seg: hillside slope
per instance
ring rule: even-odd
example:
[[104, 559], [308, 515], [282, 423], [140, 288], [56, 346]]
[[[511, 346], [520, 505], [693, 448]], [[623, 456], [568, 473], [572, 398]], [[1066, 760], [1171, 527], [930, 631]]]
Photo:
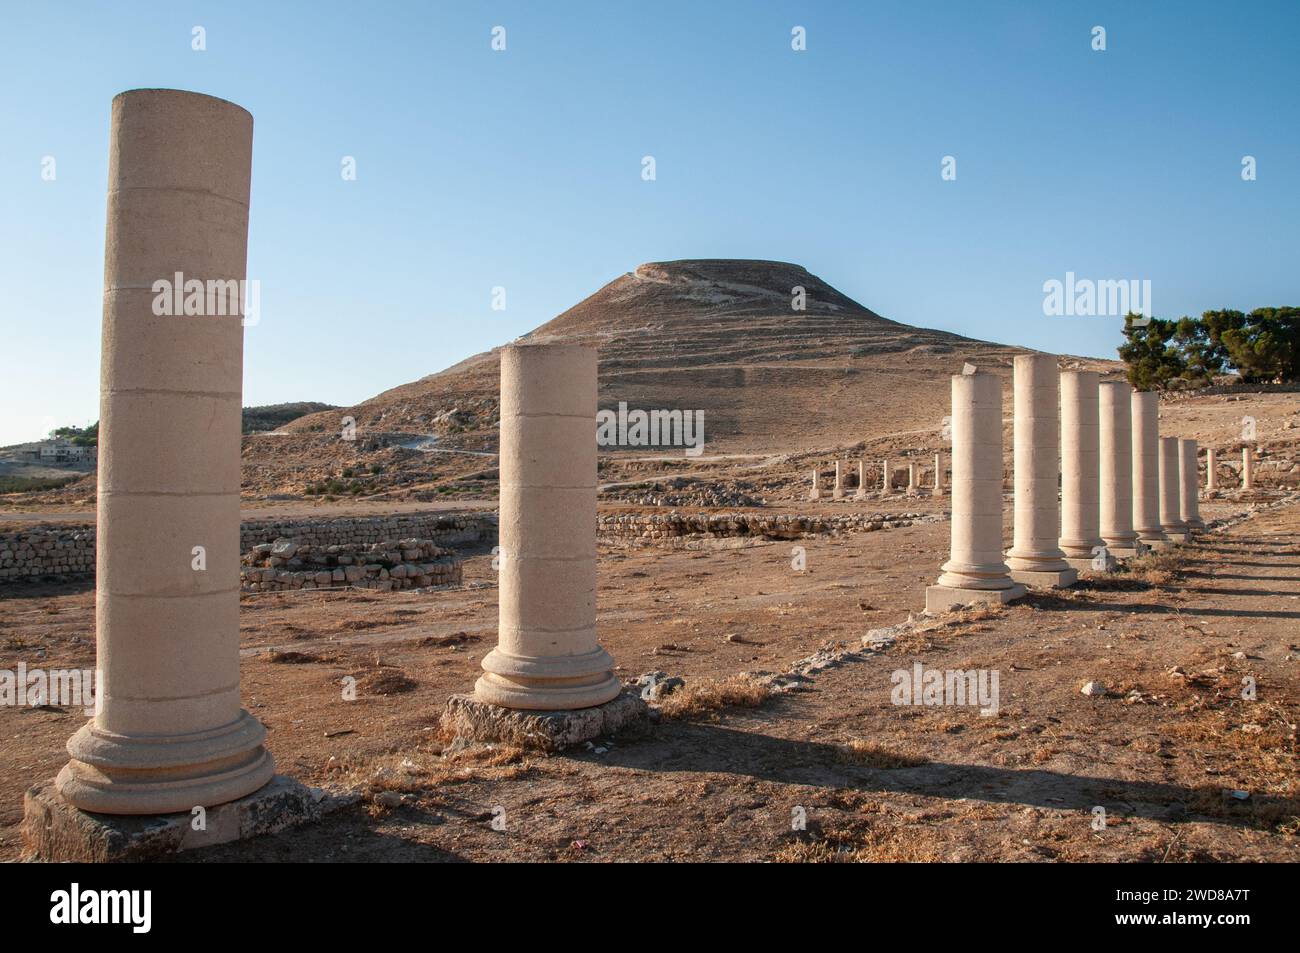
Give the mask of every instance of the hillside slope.
[[[720, 259], [647, 263], [611, 282], [586, 299], [524, 337], [533, 341], [579, 341], [600, 348], [600, 403], [605, 408], [626, 400], [630, 408], [704, 410], [709, 452], [784, 452], [849, 443], [899, 432], [938, 431], [948, 403], [948, 378], [968, 361], [1006, 372], [1017, 348], [905, 325], [879, 316], [798, 265], [782, 262]], [[449, 434], [486, 433], [495, 427], [499, 366], [496, 350], [474, 356], [441, 372], [385, 392], [352, 408], [299, 419], [287, 428], [294, 431], [333, 430], [341, 413], [355, 416], [359, 430]], [[794, 310], [791, 299], [797, 286], [805, 289], [805, 310]]]

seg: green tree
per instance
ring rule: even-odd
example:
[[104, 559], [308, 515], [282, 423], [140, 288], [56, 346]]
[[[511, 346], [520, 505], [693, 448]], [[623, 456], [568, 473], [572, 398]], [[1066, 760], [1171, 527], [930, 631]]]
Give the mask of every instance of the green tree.
[[1277, 380], [1292, 381], [1300, 377], [1300, 309], [1292, 307], [1273, 308], [1257, 308], [1225, 330], [1221, 334], [1230, 361], [1244, 381], [1260, 382]]
[[1178, 322], [1153, 318], [1144, 324], [1134, 323], [1142, 317], [1130, 312], [1125, 318], [1124, 334], [1127, 341], [1118, 348], [1120, 357], [1127, 365], [1127, 376], [1130, 384], [1140, 391], [1163, 389], [1170, 380], [1182, 376], [1187, 370], [1187, 363], [1178, 349], [1170, 344], [1178, 329]]

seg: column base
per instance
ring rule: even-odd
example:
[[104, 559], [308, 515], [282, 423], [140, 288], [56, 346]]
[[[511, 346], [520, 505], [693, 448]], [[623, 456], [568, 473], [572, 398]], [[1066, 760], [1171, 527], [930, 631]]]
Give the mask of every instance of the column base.
[[562, 711], [595, 707], [614, 699], [623, 688], [613, 672], [613, 659], [602, 646], [581, 655], [545, 657], [518, 656], [504, 651], [498, 645], [482, 661], [484, 673], [475, 684], [474, 696], [478, 701], [505, 708], [527, 711]]
[[1139, 538], [1139, 542], [1149, 551], [1158, 551], [1168, 549], [1173, 543], [1162, 533], [1159, 537], [1153, 536], [1143, 536]]
[[1171, 544], [1178, 545], [1184, 544], [1190, 541], [1190, 534], [1185, 526], [1175, 528], [1167, 526], [1163, 528], [1164, 533], [1169, 539]]
[[52, 780], [34, 786], [25, 793], [22, 834], [25, 846], [35, 859], [54, 862], [135, 862], [162, 859], [177, 852], [232, 842], [272, 833], [317, 820], [324, 814], [358, 800], [358, 795], [334, 795], [306, 786], [293, 779], [277, 775], [258, 790], [239, 799], [206, 810], [205, 830], [194, 830], [195, 815], [190, 812], [127, 816], [84, 812], [61, 796]]
[[1017, 583], [1036, 588], [1065, 588], [1075, 585], [1078, 580], [1078, 572], [1073, 567], [1058, 571], [1018, 570], [1013, 569], [1010, 573], [1011, 579]]
[[72, 759], [59, 773], [54, 782], [63, 798], [83, 811], [117, 815], [148, 815], [188, 812], [197, 805], [208, 809], [246, 796], [265, 785], [275, 773], [274, 759], [263, 747], [266, 729], [244, 709], [235, 721], [218, 729], [182, 735], [122, 735], [101, 728], [89, 721], [70, 738], [66, 747]]
[[926, 588], [926, 604], [925, 611], [929, 613], [943, 613], [953, 608], [976, 604], [1006, 604], [1027, 594], [1026, 586], [1018, 583], [1008, 588], [1000, 589], [976, 589], [954, 588], [942, 585], [931, 585]]
[[863, 500], [867, 499], [867, 491], [864, 489], [860, 489], [855, 492], [854, 497], [855, 500]]
[[807, 498], [811, 501], [818, 501], [820, 498], [820, 494], [816, 491], [812, 491]]
[[843, 494], [842, 490], [836, 489], [832, 491], [832, 499], [837, 500], [843, 499]]
[[1206, 531], [1206, 524], [1200, 519], [1188, 521], [1189, 530], [1194, 533], [1202, 533]]
[[531, 749], [551, 752], [608, 735], [649, 716], [649, 709], [636, 688], [623, 689], [612, 699], [600, 705], [574, 710], [522, 711], [489, 703], [469, 695], [452, 695], [441, 718], [443, 728], [461, 738], [476, 742], [505, 742]]

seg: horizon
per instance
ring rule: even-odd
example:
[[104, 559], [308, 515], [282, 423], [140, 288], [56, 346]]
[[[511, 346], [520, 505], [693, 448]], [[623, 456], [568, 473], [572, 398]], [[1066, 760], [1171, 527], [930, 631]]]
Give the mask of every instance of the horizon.
[[[205, 92], [248, 108], [255, 120], [248, 276], [262, 287], [261, 322], [245, 329], [244, 406], [312, 401], [347, 407], [525, 335], [642, 263], [723, 258], [796, 263], [874, 313], [904, 324], [1058, 354], [1115, 360], [1123, 317], [1045, 314], [1046, 281], [1150, 281], [1150, 310], [1160, 318], [1297, 303], [1294, 226], [1299, 211], [1300, 131], [1294, 121], [1300, 66], [1291, 54], [1300, 23], [1296, 6], [1271, 2], [1223, 15], [1210, 3], [1156, 11], [1103, 2], [1078, 11], [997, 4], [927, 8], [726, 4], [703, 12], [681, 2], [646, 11], [577, 3], [555, 12], [506, 3], [483, 13], [469, 8], [368, 10], [365, 30], [344, 10], [143, 3], [126, 12], [91, 6], [8, 8], [2, 93], [11, 147], [0, 152], [5, 218], [0, 273], [12, 305], [4, 323], [10, 393], [23, 395], [0, 422], [0, 446], [42, 438], [52, 428], [97, 420], [109, 102], [126, 88], [169, 87]], [[505, 26], [505, 50], [492, 49], [495, 27]], [[506, 310], [493, 310], [495, 289], [505, 288]], [[794, 50], [794, 28], [804, 27], [805, 49]]]

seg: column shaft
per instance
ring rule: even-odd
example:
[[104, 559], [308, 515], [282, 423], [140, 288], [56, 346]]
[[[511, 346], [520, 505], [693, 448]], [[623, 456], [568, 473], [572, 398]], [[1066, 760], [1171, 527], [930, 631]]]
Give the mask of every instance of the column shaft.
[[1160, 482], [1159, 505], [1161, 528], [1175, 542], [1185, 542], [1187, 534], [1187, 525], [1181, 515], [1180, 456], [1178, 437], [1160, 437], [1158, 468]]
[[1187, 524], [1188, 532], [1204, 531], [1205, 525], [1199, 514], [1198, 446], [1196, 439], [1180, 439], [1178, 445], [1180, 454], [1179, 461], [1180, 495], [1180, 517]]
[[1099, 374], [1092, 371], [1063, 371], [1060, 376], [1061, 398], [1061, 499], [1062, 521], [1060, 545], [1068, 563], [1076, 569], [1091, 569], [1097, 548], [1104, 545], [1100, 534], [1099, 465]]
[[501, 549], [498, 644], [481, 662], [485, 673], [476, 683], [475, 696], [481, 701], [513, 709], [550, 710], [585, 708], [608, 702], [620, 692], [610, 655], [598, 644], [596, 621], [596, 445], [593, 432], [597, 402], [597, 358], [595, 349], [576, 345], [524, 344], [501, 349], [500, 507], [499, 538]]
[[1133, 473], [1133, 524], [1141, 543], [1149, 547], [1160, 548], [1170, 545], [1170, 540], [1161, 527], [1159, 504], [1160, 495], [1159, 460], [1159, 400], [1157, 392], [1134, 392], [1131, 398]]
[[1077, 571], [1068, 565], [1059, 545], [1060, 511], [1058, 496], [1059, 401], [1058, 396], [1059, 375], [1056, 357], [1044, 354], [1016, 355], [1013, 364], [1013, 470], [1014, 522], [1013, 546], [1006, 556], [1012, 579], [1018, 582], [1044, 586], [1068, 586], [1077, 581]]
[[1217, 489], [1217, 467], [1216, 450], [1212, 448], [1207, 448], [1206, 453], [1206, 479], [1205, 486], [1207, 491], [1212, 491]]
[[[241, 708], [239, 680], [239, 510], [242, 366], [242, 325], [238, 302], [211, 294], [212, 282], [237, 289], [245, 274], [253, 120], [244, 109], [220, 99], [176, 90], [142, 89], [121, 93], [112, 102], [101, 368], [96, 611], [98, 677], [96, 716], [67, 742], [71, 759], [55, 782], [66, 801], [84, 810], [113, 814], [159, 814], [218, 805], [254, 792], [272, 778], [275, 763], [263, 747], [265, 728]], [[156, 314], [159, 280], [194, 304], [199, 313]]]
[[1249, 490], [1253, 488], [1253, 466], [1254, 458], [1252, 446], [1244, 446], [1242, 452], [1242, 466], [1241, 489]]
[[1100, 463], [1099, 508], [1100, 512], [1099, 531], [1110, 556], [1125, 558], [1136, 555], [1137, 534], [1133, 527], [1133, 464], [1131, 408], [1133, 388], [1125, 382], [1106, 382], [1099, 385], [1099, 457]]
[[996, 375], [976, 372], [952, 377], [952, 409], [951, 554], [936, 585], [926, 588], [926, 611], [944, 611], [952, 606], [974, 602], [1006, 602], [1025, 594], [1024, 586], [1014, 583], [1002, 558], [1002, 450], [1001, 383]]

